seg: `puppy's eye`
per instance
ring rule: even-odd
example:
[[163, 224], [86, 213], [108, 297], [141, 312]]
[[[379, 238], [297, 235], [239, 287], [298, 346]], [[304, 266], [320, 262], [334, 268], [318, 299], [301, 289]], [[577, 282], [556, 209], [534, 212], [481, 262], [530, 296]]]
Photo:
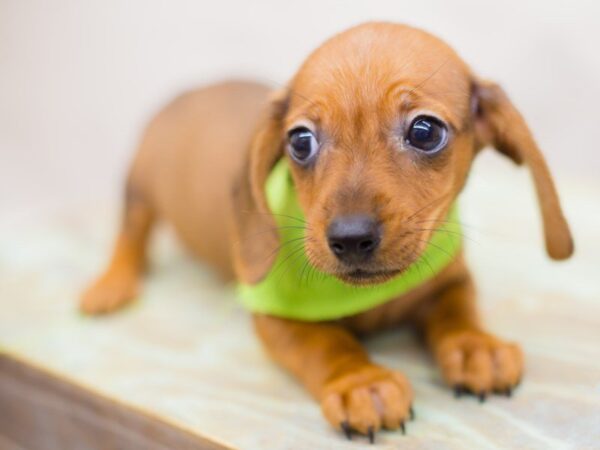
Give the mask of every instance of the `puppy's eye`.
[[288, 150], [293, 159], [301, 165], [308, 164], [316, 155], [319, 149], [319, 145], [315, 136], [308, 128], [302, 127], [291, 130], [288, 134]]
[[409, 128], [406, 138], [407, 143], [411, 146], [421, 151], [432, 154], [444, 148], [447, 142], [448, 134], [446, 126], [439, 120], [433, 117], [427, 116], [419, 116], [414, 119]]

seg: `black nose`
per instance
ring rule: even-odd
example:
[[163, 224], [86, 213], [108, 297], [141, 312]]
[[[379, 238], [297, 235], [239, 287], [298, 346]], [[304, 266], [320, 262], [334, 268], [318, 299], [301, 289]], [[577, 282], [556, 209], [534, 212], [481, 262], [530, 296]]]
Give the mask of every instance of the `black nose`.
[[342, 261], [348, 263], [353, 263], [362, 262], [366, 260], [372, 255], [379, 245], [381, 238], [380, 228], [377, 223], [372, 217], [365, 215], [350, 215], [339, 217], [333, 220], [327, 231], [327, 237], [329, 246], [333, 253]]

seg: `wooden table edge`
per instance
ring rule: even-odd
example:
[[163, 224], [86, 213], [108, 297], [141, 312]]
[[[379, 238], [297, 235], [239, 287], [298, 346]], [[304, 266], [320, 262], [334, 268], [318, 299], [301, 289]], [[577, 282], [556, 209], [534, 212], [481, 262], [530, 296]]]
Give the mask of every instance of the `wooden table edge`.
[[227, 445], [205, 436], [194, 433], [142, 409], [131, 406], [92, 390], [74, 381], [10, 354], [0, 352], [0, 439], [12, 443], [17, 448], [48, 450], [93, 449], [164, 450], [230, 449]]

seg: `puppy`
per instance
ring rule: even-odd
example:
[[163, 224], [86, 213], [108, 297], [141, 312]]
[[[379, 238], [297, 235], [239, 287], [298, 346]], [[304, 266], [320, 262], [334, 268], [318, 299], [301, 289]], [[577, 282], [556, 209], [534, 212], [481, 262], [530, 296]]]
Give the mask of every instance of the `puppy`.
[[[554, 259], [569, 258], [574, 246], [549, 170], [521, 114], [496, 84], [478, 79], [450, 47], [425, 31], [392, 23], [367, 23], [334, 36], [310, 55], [286, 88], [272, 94], [263, 85], [233, 81], [181, 95], [156, 116], [145, 133], [128, 178], [123, 222], [108, 270], [83, 295], [80, 308], [88, 314], [109, 313], [135, 298], [145, 263], [145, 249], [152, 226], [158, 218], [170, 222], [185, 245], [226, 279], [240, 282], [243, 303], [252, 311], [257, 333], [271, 357], [292, 373], [319, 402], [326, 420], [349, 437], [354, 432], [372, 437], [380, 428], [403, 429], [410, 416], [413, 392], [405, 376], [372, 362], [357, 336], [409, 321], [421, 332], [448, 386], [481, 397], [494, 393], [510, 394], [523, 375], [523, 356], [518, 346], [487, 333], [480, 323], [472, 280], [462, 255], [454, 204], [465, 183], [473, 160], [482, 148], [489, 145], [531, 172], [542, 214], [547, 252]], [[289, 263], [295, 255], [303, 261], [302, 270]]]

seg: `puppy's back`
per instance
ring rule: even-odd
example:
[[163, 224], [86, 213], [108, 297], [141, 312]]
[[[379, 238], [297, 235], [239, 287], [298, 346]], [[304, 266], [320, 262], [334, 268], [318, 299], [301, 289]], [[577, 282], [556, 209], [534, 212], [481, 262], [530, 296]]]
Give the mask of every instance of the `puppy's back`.
[[130, 173], [129, 185], [145, 197], [158, 217], [171, 224], [186, 247], [195, 254], [215, 267], [227, 279], [233, 277], [227, 231], [230, 196], [234, 178], [244, 161], [251, 137], [266, 101], [269, 88], [256, 83], [238, 81], [222, 83], [198, 89], [179, 96], [158, 114], [150, 123], [144, 135]]

